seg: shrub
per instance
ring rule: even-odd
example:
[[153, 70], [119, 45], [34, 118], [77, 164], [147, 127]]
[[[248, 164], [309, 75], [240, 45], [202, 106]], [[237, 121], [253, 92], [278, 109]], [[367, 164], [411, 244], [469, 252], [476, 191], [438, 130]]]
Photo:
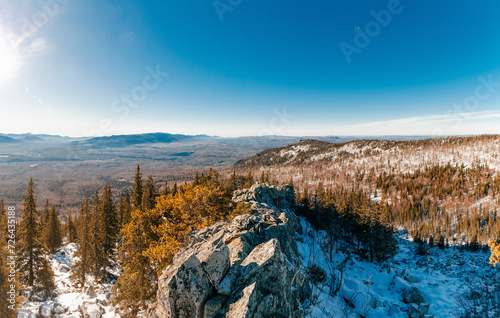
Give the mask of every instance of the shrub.
[[318, 284], [323, 283], [326, 279], [327, 275], [325, 270], [319, 266], [315, 264], [314, 264], [312, 265], [311, 265], [306, 268], [308, 275], [310, 279], [314, 284]]

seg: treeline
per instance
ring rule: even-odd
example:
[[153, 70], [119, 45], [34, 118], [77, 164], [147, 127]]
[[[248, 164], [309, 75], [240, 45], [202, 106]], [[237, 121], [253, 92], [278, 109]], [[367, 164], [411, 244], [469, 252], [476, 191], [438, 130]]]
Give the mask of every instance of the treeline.
[[388, 198], [393, 206], [393, 222], [408, 229], [411, 234], [424, 240], [436, 242], [443, 237], [447, 244], [486, 244], [493, 239], [498, 238], [500, 231], [496, 207], [500, 201], [500, 178], [493, 178], [493, 172], [485, 165], [477, 164], [467, 168], [463, 165], [455, 166], [449, 164], [445, 166], [430, 166], [412, 173], [398, 174], [381, 173], [376, 179], [374, 184], [384, 198]]
[[[489, 241], [500, 238], [500, 224], [498, 216], [500, 205], [500, 178], [497, 172], [486, 165], [476, 162], [468, 166], [447, 164], [443, 165], [433, 162], [402, 172], [399, 166], [391, 164], [391, 160], [381, 162], [369, 162], [357, 167], [348, 162], [341, 166], [320, 166], [272, 167], [264, 169], [282, 182], [291, 179], [302, 191], [307, 190], [310, 196], [314, 195], [315, 187], [320, 183], [335, 193], [344, 192], [362, 193], [366, 196], [389, 205], [392, 225], [406, 229], [410, 235], [418, 237], [425, 242], [437, 242], [443, 235], [446, 245], [461, 245], [475, 249], [476, 244], [484, 247]], [[470, 142], [483, 138], [487, 141], [492, 138], [485, 136], [476, 138]], [[451, 143], [456, 139], [448, 138]]]
[[297, 196], [298, 213], [306, 217], [317, 229], [324, 230], [327, 234], [327, 240], [323, 246], [329, 253], [331, 259], [333, 256], [333, 252], [340, 248], [347, 252], [353, 250], [359, 255], [370, 261], [383, 261], [395, 255], [397, 251], [397, 243], [391, 221], [391, 207], [385, 202], [380, 204], [372, 202], [366, 193], [361, 191], [324, 189], [323, 185], [320, 183], [312, 194], [305, 190]]

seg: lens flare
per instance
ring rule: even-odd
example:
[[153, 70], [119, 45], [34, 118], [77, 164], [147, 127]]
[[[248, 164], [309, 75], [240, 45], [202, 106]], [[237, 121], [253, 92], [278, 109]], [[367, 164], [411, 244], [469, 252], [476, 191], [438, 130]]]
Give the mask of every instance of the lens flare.
[[22, 64], [21, 56], [14, 45], [8, 40], [7, 35], [1, 28], [0, 31], [0, 86], [12, 80], [15, 76], [18, 70]]

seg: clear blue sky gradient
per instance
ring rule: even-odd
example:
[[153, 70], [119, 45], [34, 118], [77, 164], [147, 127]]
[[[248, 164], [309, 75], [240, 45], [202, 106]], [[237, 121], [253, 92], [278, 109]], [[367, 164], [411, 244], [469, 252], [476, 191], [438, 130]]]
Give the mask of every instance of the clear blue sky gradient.
[[[500, 83], [500, 4], [499, 0], [471, 1], [459, 0], [367, 1], [303, 1], [221, 0], [217, 2], [220, 13], [212, 1], [165, 0], [161, 1], [49, 0], [38, 2], [0, 0], [0, 38], [19, 35], [44, 12], [50, 17], [14, 48], [22, 58], [22, 65], [12, 79], [0, 86], [0, 117], [3, 121], [0, 133], [17, 132], [50, 133], [75, 136], [149, 132], [158, 131], [177, 133], [231, 136], [268, 134], [293, 135], [378, 135], [500, 133], [499, 122], [500, 85], [480, 88], [480, 103], [463, 106], [463, 101], [474, 102], [478, 86], [484, 85], [480, 78]], [[371, 11], [387, 10], [391, 6], [398, 7], [398, 13], [392, 13], [388, 24], [372, 30], [369, 44], [350, 55], [350, 64], [341, 50], [341, 42], [355, 47], [355, 36], [376, 20]], [[169, 75], [156, 84], [151, 76], [146, 81], [154, 87], [134, 107], [122, 102], [122, 95], [141, 92], [144, 78], [156, 67]]]

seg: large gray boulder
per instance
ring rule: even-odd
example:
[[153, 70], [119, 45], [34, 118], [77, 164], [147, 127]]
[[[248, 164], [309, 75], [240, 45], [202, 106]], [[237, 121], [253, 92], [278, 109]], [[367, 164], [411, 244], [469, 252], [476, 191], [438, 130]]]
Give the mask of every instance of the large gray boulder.
[[406, 289], [404, 290], [402, 294], [402, 299], [404, 303], [411, 304], [419, 304], [424, 303], [424, 297], [420, 291], [415, 287], [410, 287], [412, 288]]
[[205, 303], [209, 296], [213, 291], [208, 277], [205, 272], [199, 259], [192, 253], [184, 262], [170, 266], [166, 270], [164, 274], [160, 277], [159, 286], [162, 286], [158, 293], [158, 300], [164, 310], [167, 317], [202, 317]]
[[293, 187], [289, 185], [285, 185], [280, 187], [273, 186], [267, 183], [255, 183], [250, 189], [236, 190], [233, 196], [233, 201], [238, 202], [256, 203], [258, 206], [265, 205], [269, 207], [275, 207], [281, 209], [289, 209], [295, 205], [295, 193]]
[[93, 303], [88, 303], [84, 302], [80, 307], [80, 310], [82, 314], [83, 318], [101, 318], [104, 312], [105, 312], [103, 308], [99, 304]]
[[300, 317], [304, 315], [304, 311], [300, 305], [298, 295], [293, 292], [295, 286], [293, 281], [294, 275], [294, 267], [287, 259], [281, 250], [280, 244], [277, 238], [273, 238], [267, 242], [261, 244], [256, 247], [240, 265], [241, 276], [233, 287], [232, 293], [233, 295], [229, 301], [229, 310], [225, 317], [277, 317], [281, 316], [290, 317]]

